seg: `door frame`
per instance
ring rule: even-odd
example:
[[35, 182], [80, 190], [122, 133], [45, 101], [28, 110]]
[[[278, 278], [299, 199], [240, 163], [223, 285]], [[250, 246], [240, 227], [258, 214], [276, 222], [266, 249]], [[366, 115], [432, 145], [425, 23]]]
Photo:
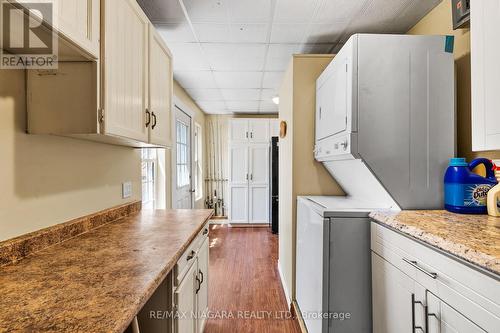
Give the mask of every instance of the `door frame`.
[[[171, 115], [172, 146], [171, 163], [171, 195], [172, 200], [171, 205], [173, 209], [177, 199], [177, 181], [176, 160], [177, 154], [176, 143], [177, 145], [176, 136], [176, 117], [177, 109], [185, 114], [190, 117], [190, 174], [191, 192], [194, 186], [193, 181], [192, 173], [193, 169], [193, 159], [194, 157], [193, 152], [194, 128], [194, 111], [181, 101], [178, 97], [174, 95], [173, 98], [173, 105]], [[192, 192], [191, 199], [191, 207], [194, 208], [195, 202], [195, 197], [194, 192]]]

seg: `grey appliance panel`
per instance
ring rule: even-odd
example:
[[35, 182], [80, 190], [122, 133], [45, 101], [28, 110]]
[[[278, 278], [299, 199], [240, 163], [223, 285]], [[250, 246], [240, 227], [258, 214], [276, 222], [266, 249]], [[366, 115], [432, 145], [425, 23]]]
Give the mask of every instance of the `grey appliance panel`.
[[324, 291], [328, 296], [328, 313], [342, 312], [351, 314], [351, 320], [337, 320], [330, 318], [327, 333], [372, 333], [371, 271], [370, 242], [370, 218], [332, 218], [329, 223], [330, 229], [328, 273], [328, 288]]
[[359, 98], [358, 123], [358, 151], [360, 156], [402, 209], [430, 209], [443, 207], [443, 174], [449, 160], [455, 153], [454, 63], [451, 53], [444, 52], [445, 38], [441, 36], [413, 36], [409, 38], [391, 35], [375, 38], [369, 35], [358, 35], [358, 94]]

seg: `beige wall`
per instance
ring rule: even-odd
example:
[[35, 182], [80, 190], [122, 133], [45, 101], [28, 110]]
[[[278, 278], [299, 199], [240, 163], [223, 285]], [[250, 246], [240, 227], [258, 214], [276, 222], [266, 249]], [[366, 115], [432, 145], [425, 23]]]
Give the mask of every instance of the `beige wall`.
[[[140, 157], [139, 151], [134, 149], [53, 136], [26, 135], [25, 75], [23, 70], [0, 70], [0, 241], [56, 224], [133, 200], [141, 200]], [[125, 181], [133, 181], [133, 197], [125, 200], [121, 198], [121, 183]]]
[[470, 36], [469, 29], [464, 29], [452, 30], [451, 0], [445, 0], [435, 8], [419, 22], [408, 32], [409, 34], [436, 35], [451, 35], [455, 36], [455, 45], [454, 54], [456, 67], [457, 105], [457, 145], [458, 150], [457, 155], [461, 157], [466, 157], [469, 161], [477, 157], [484, 157], [492, 159], [500, 159], [500, 152], [473, 152], [471, 142], [471, 91]]
[[[202, 129], [202, 142], [203, 152], [202, 150], [203, 166], [206, 160], [205, 131], [205, 119], [206, 115], [199, 107], [185, 90], [178, 82], [174, 80], [174, 95], [188, 108], [194, 113], [194, 122], [200, 125]], [[203, 194], [200, 200], [195, 201], [195, 208], [204, 208], [205, 192], [205, 181], [203, 181]], [[171, 150], [168, 150], [166, 154], [167, 166], [167, 174], [171, 174]], [[168, 184], [167, 188], [170, 189], [172, 185]], [[205, 174], [203, 174], [202, 179], [205, 179]], [[205, 169], [203, 169], [203, 173], [205, 173]]]
[[296, 227], [296, 196], [313, 195], [344, 195], [340, 187], [322, 165], [315, 160], [313, 155], [314, 143], [314, 129], [315, 113], [316, 79], [333, 58], [333, 55], [294, 55], [284, 78], [280, 91], [280, 104], [279, 119], [287, 122], [288, 132], [287, 136], [280, 140], [279, 220], [280, 225], [279, 250], [279, 268], [290, 297], [295, 299], [295, 249]]

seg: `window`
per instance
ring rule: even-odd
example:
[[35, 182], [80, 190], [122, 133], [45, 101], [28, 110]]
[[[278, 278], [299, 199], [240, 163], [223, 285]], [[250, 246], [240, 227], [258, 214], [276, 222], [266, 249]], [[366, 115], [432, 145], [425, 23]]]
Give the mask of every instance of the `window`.
[[143, 208], [148, 209], [154, 209], [155, 205], [156, 189], [155, 183], [156, 179], [157, 161], [157, 149], [142, 149], [142, 202]]
[[189, 163], [190, 163], [188, 142], [189, 138], [189, 126], [184, 123], [180, 121], [176, 121], [176, 138], [177, 158], [176, 162], [177, 172], [177, 187], [179, 188], [190, 185], [190, 180], [189, 178], [190, 174]]
[[203, 196], [203, 191], [202, 186], [203, 182], [202, 161], [202, 128], [197, 122], [195, 125], [194, 137], [195, 135], [194, 142], [194, 165], [195, 171], [194, 169], [195, 183], [195, 192], [196, 196], [195, 200], [200, 200]]

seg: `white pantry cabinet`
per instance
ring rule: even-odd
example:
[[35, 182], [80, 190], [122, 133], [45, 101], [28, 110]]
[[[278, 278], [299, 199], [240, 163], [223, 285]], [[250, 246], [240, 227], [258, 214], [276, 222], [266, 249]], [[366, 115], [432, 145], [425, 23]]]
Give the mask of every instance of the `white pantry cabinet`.
[[269, 143], [230, 143], [229, 150], [230, 161], [229, 192], [229, 219], [234, 223], [268, 223], [269, 219], [269, 162], [270, 148]]
[[171, 110], [173, 90], [172, 57], [170, 52], [155, 30], [145, 14], [135, 0], [106, 0], [101, 2], [101, 37], [100, 50], [101, 56], [98, 61], [78, 62], [60, 62], [58, 69], [49, 71], [35, 70], [27, 70], [28, 112], [28, 132], [32, 134], [50, 134], [67, 136], [112, 144], [136, 147], [169, 147], [171, 143]]
[[475, 151], [496, 150], [500, 149], [500, 68], [500, 44], [498, 41], [500, 34], [500, 1], [496, 0], [471, 0], [471, 67], [472, 89], [472, 149]]
[[430, 333], [461, 333], [496, 332], [500, 326], [500, 284], [497, 277], [470, 267], [435, 250], [376, 223], [371, 223], [372, 275], [373, 333], [421, 332]]

